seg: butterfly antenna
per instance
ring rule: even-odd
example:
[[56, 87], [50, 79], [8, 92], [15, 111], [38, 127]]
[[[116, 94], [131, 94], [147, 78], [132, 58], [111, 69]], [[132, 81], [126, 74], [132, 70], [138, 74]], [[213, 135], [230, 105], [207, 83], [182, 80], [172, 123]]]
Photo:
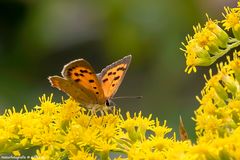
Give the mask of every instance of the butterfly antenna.
[[120, 96], [118, 97], [113, 97], [112, 100], [117, 99], [140, 99], [144, 97], [142, 96]]

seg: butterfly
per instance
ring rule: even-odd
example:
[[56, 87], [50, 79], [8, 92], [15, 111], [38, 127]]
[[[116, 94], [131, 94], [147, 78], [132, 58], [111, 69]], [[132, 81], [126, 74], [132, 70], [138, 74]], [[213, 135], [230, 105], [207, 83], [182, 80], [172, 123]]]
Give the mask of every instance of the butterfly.
[[101, 108], [101, 106], [108, 106], [111, 100], [117, 91], [126, 73], [131, 61], [132, 56], [128, 55], [117, 61], [105, 67], [100, 73], [96, 74], [92, 66], [86, 60], [82, 59], [73, 60], [64, 66], [61, 73], [63, 77], [57, 76], [51, 76], [48, 78], [51, 84], [51, 86], [56, 88], [64, 92], [85, 107], [89, 109]]

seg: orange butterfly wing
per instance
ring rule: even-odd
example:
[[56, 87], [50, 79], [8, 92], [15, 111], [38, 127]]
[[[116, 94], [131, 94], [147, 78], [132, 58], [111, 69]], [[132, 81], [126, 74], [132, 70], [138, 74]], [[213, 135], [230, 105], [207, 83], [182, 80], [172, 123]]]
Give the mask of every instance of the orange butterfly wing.
[[[75, 95], [84, 96], [82, 97], [86, 96], [89, 98], [83, 98], [86, 101], [90, 103], [97, 104], [105, 104], [106, 100], [101, 84], [98, 79], [93, 69], [89, 63], [85, 60], [83, 59], [80, 59], [72, 61], [71, 62], [64, 66], [63, 70], [62, 71], [63, 79], [69, 81], [65, 86], [61, 85], [61, 82], [59, 83], [55, 83], [54, 87], [59, 88], [70, 95], [70, 96], [77, 100], [82, 98], [75, 98], [77, 96]], [[81, 90], [80, 94], [74, 92], [78, 92], [75, 90]], [[51, 80], [50, 78], [50, 83], [54, 84]], [[57, 79], [58, 81], [62, 81], [62, 80]], [[71, 86], [71, 89], [69, 89], [69, 86]], [[74, 89], [74, 88], [78, 88], [79, 89]], [[65, 81], [63, 81], [63, 82], [67, 82]], [[74, 90], [76, 91], [71, 91]]]
[[99, 79], [101, 82], [102, 87], [104, 94], [107, 99], [109, 99], [114, 96], [118, 89], [123, 79], [130, 64], [132, 56], [130, 55], [127, 56], [113, 63], [102, 70], [100, 74], [98, 74]]
[[79, 102], [86, 107], [88, 107], [89, 104], [93, 104], [97, 103], [96, 99], [94, 94], [88, 94], [87, 90], [85, 88], [81, 87], [79, 87], [79, 85], [73, 81], [68, 80], [58, 76], [51, 76], [48, 78], [52, 86], [66, 93], [70, 96], [75, 100]]

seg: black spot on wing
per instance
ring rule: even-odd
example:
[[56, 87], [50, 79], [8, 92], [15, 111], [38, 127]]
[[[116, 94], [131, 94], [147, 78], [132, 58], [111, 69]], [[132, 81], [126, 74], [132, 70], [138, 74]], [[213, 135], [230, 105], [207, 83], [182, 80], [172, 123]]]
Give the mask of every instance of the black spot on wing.
[[88, 81], [90, 82], [88, 83], [94, 83], [94, 80], [92, 79]]
[[88, 73], [88, 70], [86, 70], [80, 69], [80, 72], [83, 73]]
[[81, 80], [79, 78], [74, 80], [75, 82], [79, 82]]
[[107, 82], [108, 80], [108, 78], [104, 78], [106, 79], [103, 79], [103, 83]]
[[109, 72], [108, 75], [109, 76], [113, 74], [112, 72]]
[[118, 69], [117, 67], [117, 71], [121, 71], [119, 70], [125, 71], [127, 69], [123, 67], [119, 67]]
[[118, 80], [120, 77], [121, 76], [116, 76], [118, 77], [114, 77], [114, 81]]

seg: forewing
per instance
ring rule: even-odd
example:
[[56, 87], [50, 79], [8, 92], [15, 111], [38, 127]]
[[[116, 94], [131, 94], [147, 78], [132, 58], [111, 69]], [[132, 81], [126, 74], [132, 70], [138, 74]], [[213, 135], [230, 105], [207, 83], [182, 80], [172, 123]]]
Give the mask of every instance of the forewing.
[[96, 100], [95, 95], [91, 94], [86, 94], [88, 93], [85, 88], [81, 87], [78, 86], [75, 82], [67, 80], [61, 77], [57, 76], [51, 76], [48, 78], [52, 86], [53, 87], [57, 88], [62, 91], [69, 95], [70, 96], [77, 101], [86, 106], [89, 104], [93, 104], [97, 103], [97, 98]]
[[123, 79], [130, 64], [132, 55], [129, 55], [115, 62], [103, 69], [99, 75], [98, 75], [101, 82], [103, 91], [105, 96], [108, 99], [114, 96], [118, 89]]
[[106, 98], [104, 95], [103, 90], [101, 84], [98, 79], [93, 69], [89, 63], [85, 60], [83, 59], [79, 59], [71, 62], [64, 66], [62, 73], [63, 77], [67, 79], [68, 80], [73, 81], [70, 83], [73, 83], [75, 87], [79, 86], [82, 90], [84, 87], [84, 92], [88, 92], [86, 93], [89, 94], [94, 95], [95, 99], [97, 99], [97, 103], [100, 104], [104, 104], [106, 100]]

